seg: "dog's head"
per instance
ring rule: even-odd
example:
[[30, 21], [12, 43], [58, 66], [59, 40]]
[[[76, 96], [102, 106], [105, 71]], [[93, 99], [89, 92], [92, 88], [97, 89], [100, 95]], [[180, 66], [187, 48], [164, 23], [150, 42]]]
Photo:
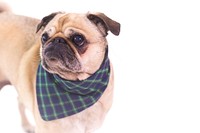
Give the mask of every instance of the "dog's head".
[[42, 64], [45, 69], [51, 73], [57, 74], [63, 78], [73, 80], [77, 80], [77, 79], [81, 80], [86, 78], [90, 75], [94, 73], [100, 66], [103, 60], [106, 51], [107, 45], [106, 37], [108, 32], [109, 31], [115, 35], [119, 35], [120, 29], [120, 24], [113, 20], [108, 17], [102, 13], [98, 13], [92, 14], [91, 13], [83, 14], [68, 13], [56, 12], [58, 13], [53, 13], [43, 18], [37, 27], [37, 32], [41, 30], [41, 46], [40, 53]]

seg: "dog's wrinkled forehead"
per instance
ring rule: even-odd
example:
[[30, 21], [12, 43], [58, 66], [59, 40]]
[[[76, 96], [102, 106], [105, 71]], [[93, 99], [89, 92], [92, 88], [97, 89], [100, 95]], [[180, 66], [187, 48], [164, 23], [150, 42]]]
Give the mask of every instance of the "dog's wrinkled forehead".
[[49, 37], [50, 36], [56, 33], [56, 32], [60, 32], [64, 33], [66, 31], [70, 32], [71, 31], [66, 29], [79, 29], [79, 31], [83, 31], [87, 32], [88, 30], [91, 31], [92, 29], [87, 27], [94, 26], [87, 17], [86, 14], [68, 13], [63, 13], [57, 12], [59, 13], [53, 13], [46, 17], [44, 17], [40, 23], [37, 28], [37, 32], [41, 29], [45, 32], [49, 33]]
[[[62, 26], [67, 23], [70, 24], [70, 23], [74, 26], [72, 27], [81, 28], [89, 24], [95, 26], [102, 35], [107, 36], [108, 33], [106, 32], [110, 31], [115, 35], [119, 35], [120, 31], [120, 24], [117, 22], [111, 19], [104, 14], [103, 13], [99, 13], [91, 14], [92, 13], [82, 14], [71, 13], [67, 14], [62, 12], [55, 12], [57, 13], [53, 13], [43, 18], [39, 24], [38, 24], [36, 32], [38, 32], [40, 29], [45, 28], [49, 23], [51, 27], [54, 26], [58, 29], [56, 30], [62, 30]], [[88, 23], [89, 20], [92, 23]]]
[[44, 28], [48, 25], [51, 20], [60, 18], [61, 17], [65, 15], [63, 12], [57, 12], [53, 13], [47, 16], [45, 16], [37, 26], [36, 33], [43, 28]]

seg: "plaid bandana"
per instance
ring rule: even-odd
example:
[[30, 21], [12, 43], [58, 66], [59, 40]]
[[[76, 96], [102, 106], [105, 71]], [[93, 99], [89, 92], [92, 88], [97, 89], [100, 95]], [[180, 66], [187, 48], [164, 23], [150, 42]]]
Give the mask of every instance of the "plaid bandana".
[[37, 100], [40, 113], [43, 120], [48, 121], [66, 117], [80, 112], [86, 109], [94, 104], [100, 98], [107, 86], [109, 79], [110, 71], [109, 60], [107, 56], [106, 56], [100, 68], [93, 75], [86, 79], [81, 81], [71, 81], [60, 78], [58, 75], [47, 72], [41, 65], [41, 62], [39, 65], [37, 75], [36, 89], [37, 95]]

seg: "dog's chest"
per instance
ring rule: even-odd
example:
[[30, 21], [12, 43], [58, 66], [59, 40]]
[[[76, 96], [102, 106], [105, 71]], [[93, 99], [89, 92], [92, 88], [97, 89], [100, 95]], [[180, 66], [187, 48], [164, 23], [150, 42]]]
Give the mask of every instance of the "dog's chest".
[[104, 109], [101, 103], [99, 102], [97, 102], [91, 107], [75, 115], [70, 116], [65, 118], [47, 122], [41, 120], [38, 129], [38, 133], [45, 133], [43, 132], [53, 133], [57, 132], [62, 133], [66, 133], [66, 131], [70, 132], [71, 133], [88, 133], [92, 132], [96, 129], [101, 126], [102, 122], [104, 119], [106, 111]]

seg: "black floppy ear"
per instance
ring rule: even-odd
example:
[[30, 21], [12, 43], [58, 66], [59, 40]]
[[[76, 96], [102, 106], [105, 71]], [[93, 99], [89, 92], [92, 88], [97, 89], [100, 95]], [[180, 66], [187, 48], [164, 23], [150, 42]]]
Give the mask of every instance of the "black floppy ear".
[[106, 32], [110, 31], [115, 35], [117, 35], [115, 36], [119, 35], [120, 31], [120, 23], [117, 22], [111, 19], [104, 14], [102, 13], [97, 13], [93, 14], [89, 13], [88, 15], [87, 13], [87, 18], [93, 22], [100, 30], [102, 32], [106, 35], [109, 34]]
[[49, 15], [44, 17], [41, 21], [37, 26], [36, 33], [43, 27], [44, 27], [58, 14], [62, 12], [54, 12], [56, 13], [52, 13]]

